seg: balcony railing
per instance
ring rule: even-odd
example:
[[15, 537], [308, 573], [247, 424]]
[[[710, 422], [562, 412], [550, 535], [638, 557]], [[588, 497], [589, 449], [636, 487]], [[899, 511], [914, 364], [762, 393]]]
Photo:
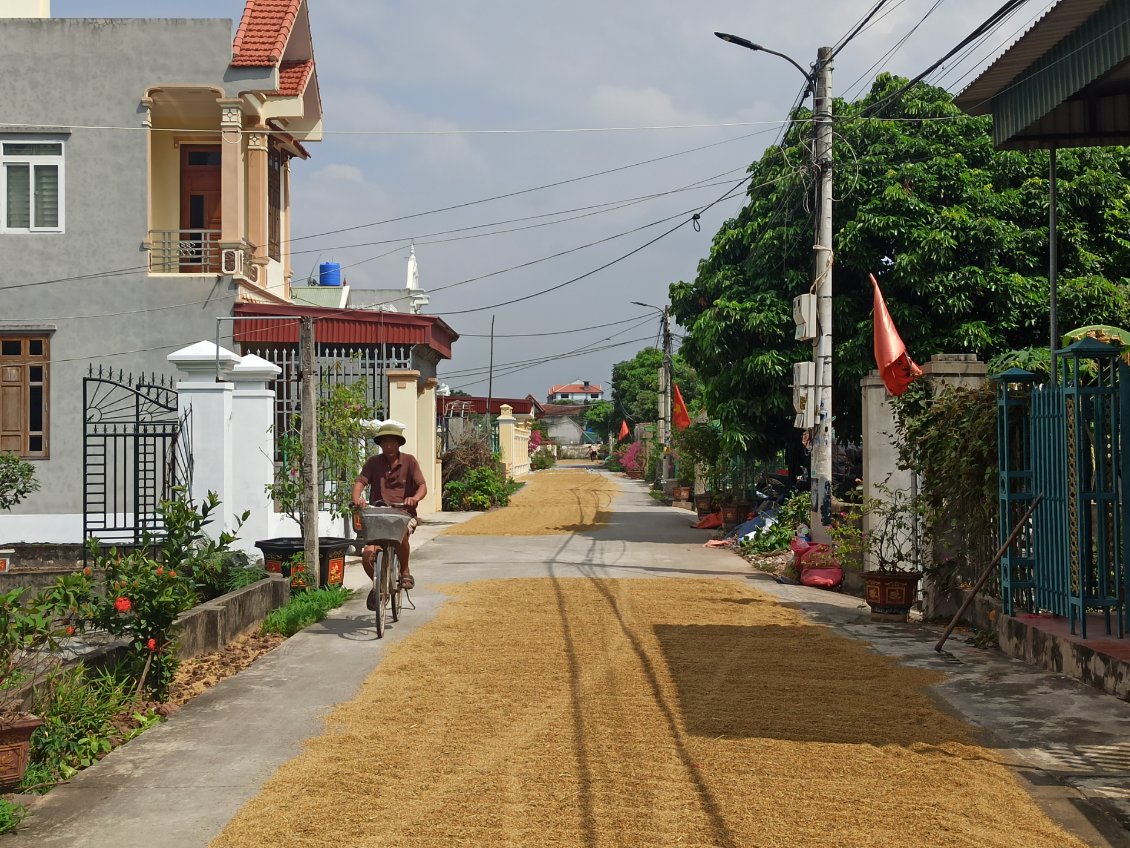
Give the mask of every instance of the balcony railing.
[[151, 273], [221, 274], [220, 230], [198, 230], [150, 230], [149, 248]]

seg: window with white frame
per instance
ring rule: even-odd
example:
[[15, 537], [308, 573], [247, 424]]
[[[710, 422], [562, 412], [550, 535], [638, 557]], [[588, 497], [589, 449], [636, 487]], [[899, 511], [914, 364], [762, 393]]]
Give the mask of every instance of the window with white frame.
[[0, 196], [4, 204], [0, 208], [0, 232], [62, 232], [64, 228], [63, 199], [63, 141], [29, 138], [0, 140]]

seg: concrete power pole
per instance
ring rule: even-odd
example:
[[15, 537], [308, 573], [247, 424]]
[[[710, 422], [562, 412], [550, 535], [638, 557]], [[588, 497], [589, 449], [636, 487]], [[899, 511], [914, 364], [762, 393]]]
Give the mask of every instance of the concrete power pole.
[[831, 494], [833, 425], [832, 380], [833, 356], [832, 335], [833, 255], [832, 247], [833, 231], [832, 223], [833, 206], [832, 185], [833, 167], [832, 144], [833, 137], [832, 52], [831, 47], [820, 47], [815, 72], [814, 122], [815, 126], [815, 161], [820, 170], [819, 199], [814, 256], [815, 285], [817, 300], [818, 334], [812, 345], [816, 388], [816, 417], [810, 445], [811, 455], [812, 530], [815, 538], [826, 541], [832, 514]]
[[303, 448], [302, 478], [303, 482], [302, 513], [307, 585], [315, 590], [319, 585], [319, 564], [320, 560], [318, 531], [319, 493], [320, 489], [317, 455], [317, 407], [318, 379], [316, 360], [314, 318], [306, 316], [301, 319], [300, 334], [300, 351], [302, 380], [301, 395], [301, 440]]
[[663, 421], [663, 447], [661, 479], [664, 484], [668, 483], [672, 477], [671, 456], [673, 389], [672, 338], [670, 328], [670, 307], [665, 305], [662, 312], [663, 358], [661, 369], [660, 400], [661, 417]]

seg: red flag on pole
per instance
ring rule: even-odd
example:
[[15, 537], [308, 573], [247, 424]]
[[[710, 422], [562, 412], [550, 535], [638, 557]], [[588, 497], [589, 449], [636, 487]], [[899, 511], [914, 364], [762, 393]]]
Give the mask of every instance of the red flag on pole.
[[622, 440], [629, 437], [630, 433], [626, 420], [622, 420], [622, 425], [620, 429], [619, 434], [618, 441]]
[[873, 324], [874, 328], [874, 353], [877, 366], [884, 385], [891, 394], [897, 396], [905, 392], [910, 383], [923, 372], [908, 355], [904, 344], [894, 325], [874, 275], [869, 275], [874, 288]]
[[675, 430], [680, 431], [690, 426], [691, 420], [687, 408], [677, 384], [673, 383], [673, 400], [672, 423]]

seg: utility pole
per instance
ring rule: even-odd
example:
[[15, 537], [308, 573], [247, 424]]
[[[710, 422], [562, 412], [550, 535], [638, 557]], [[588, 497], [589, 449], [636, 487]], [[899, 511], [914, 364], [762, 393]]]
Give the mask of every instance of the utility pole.
[[813, 343], [813, 356], [816, 385], [816, 417], [810, 444], [811, 456], [810, 480], [812, 497], [811, 528], [817, 541], [827, 541], [832, 517], [831, 496], [833, 421], [832, 388], [832, 307], [833, 281], [832, 220], [833, 206], [832, 183], [833, 170], [832, 143], [833, 138], [832, 51], [831, 47], [820, 47], [814, 72], [816, 85], [814, 98], [815, 160], [820, 172], [817, 230], [814, 248], [814, 283], [817, 299], [818, 334]]
[[660, 416], [663, 422], [661, 482], [665, 484], [671, 479], [671, 462], [672, 408], [673, 402], [672, 393], [673, 374], [672, 359], [672, 338], [670, 328], [670, 306], [664, 306], [662, 313], [663, 353], [660, 387]]
[[308, 316], [301, 318], [300, 337], [300, 349], [302, 374], [301, 415], [301, 439], [303, 450], [302, 477], [303, 481], [302, 516], [307, 586], [318, 589], [320, 559], [318, 537], [319, 487], [317, 453], [317, 400], [318, 382], [316, 368], [316, 358], [314, 318]]

